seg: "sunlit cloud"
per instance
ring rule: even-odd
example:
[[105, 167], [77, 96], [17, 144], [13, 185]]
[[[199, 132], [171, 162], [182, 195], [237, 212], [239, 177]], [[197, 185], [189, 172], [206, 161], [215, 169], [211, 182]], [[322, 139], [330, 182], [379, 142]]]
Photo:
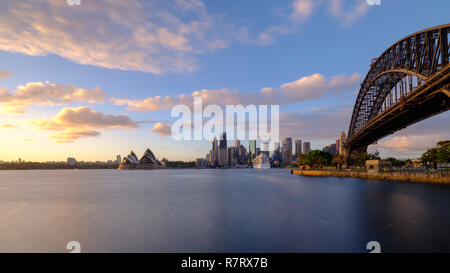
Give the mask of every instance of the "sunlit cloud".
[[292, 18], [295, 20], [305, 20], [309, 18], [312, 15], [313, 9], [315, 5], [315, 1], [311, 0], [295, 0], [293, 6]]
[[234, 105], [241, 104], [246, 105], [253, 104], [257, 105], [262, 104], [278, 104], [283, 105], [307, 100], [320, 98], [329, 95], [342, 95], [349, 91], [353, 92], [359, 83], [361, 78], [359, 74], [354, 74], [350, 76], [343, 75], [333, 76], [328, 79], [323, 75], [316, 73], [282, 85], [276, 88], [269, 87], [263, 88], [260, 92], [250, 93], [244, 93], [237, 90], [232, 90], [225, 88], [212, 90], [206, 89], [193, 91], [190, 95], [181, 95], [178, 97], [162, 97], [158, 96], [141, 99], [133, 99], [113, 98], [109, 99], [116, 105], [126, 105], [130, 111], [137, 111], [144, 112], [170, 109], [175, 105], [180, 104], [191, 105], [193, 102], [193, 96], [202, 96], [203, 104]]
[[49, 105], [64, 104], [72, 102], [80, 102], [99, 103], [104, 101], [106, 95], [104, 91], [99, 88], [88, 89], [78, 88], [71, 84], [64, 85], [47, 82], [31, 82], [24, 85], [21, 85], [11, 92], [4, 88], [0, 87], [0, 110], [3, 112], [20, 114], [18, 113], [25, 113], [27, 106], [32, 104], [37, 105]]
[[[313, 14], [316, 7], [323, 2], [308, 0], [294, 0], [287, 9], [284, 23], [268, 26], [266, 30], [252, 34], [247, 25], [238, 25], [224, 17], [210, 14], [201, 0], [140, 1], [136, 0], [122, 1], [97, 0], [88, 2], [76, 7], [68, 5], [64, 0], [36, 0], [34, 1], [1, 1], [0, 6], [0, 50], [34, 56], [42, 56], [54, 54], [80, 64], [97, 66], [112, 69], [140, 71], [158, 74], [170, 72], [192, 72], [198, 68], [199, 57], [203, 54], [230, 47], [235, 42], [248, 44], [265, 45], [272, 44], [278, 36], [295, 33]], [[346, 8], [343, 0], [331, 0], [328, 4], [330, 15], [341, 20], [341, 25], [350, 25], [368, 11], [368, 6], [365, 0], [352, 0], [354, 7]]]
[[59, 143], [72, 142], [80, 138], [99, 136], [101, 134], [96, 130], [105, 129], [133, 129], [138, 128], [138, 123], [133, 121], [129, 117], [122, 115], [110, 115], [95, 111], [89, 107], [83, 106], [79, 107], [62, 109], [59, 113], [50, 119], [44, 119], [32, 120], [31, 123], [41, 130], [58, 131], [62, 131], [49, 137]]
[[377, 146], [388, 149], [395, 152], [416, 152], [425, 151], [429, 148], [434, 147], [438, 141], [445, 139], [445, 136], [432, 134], [434, 135], [422, 135], [416, 136], [412, 135], [408, 136], [396, 136], [390, 139], [385, 140], [378, 143]]
[[13, 129], [20, 128], [19, 126], [12, 124], [0, 124], [0, 128], [11, 128]]
[[12, 72], [7, 70], [4, 70], [0, 69], [0, 79], [4, 79], [12, 76]]
[[152, 132], [160, 135], [161, 136], [167, 136], [171, 135], [171, 131], [170, 124], [161, 122], [157, 122], [152, 129]]
[[226, 41], [218, 37], [214, 30], [215, 19], [209, 14], [201, 0], [171, 1], [109, 1], [105, 0], [87, 1], [79, 6], [71, 6], [60, 0], [36, 0], [34, 1], [1, 1], [0, 6], [0, 50], [21, 53], [34, 56], [43, 56], [49, 54], [55, 54], [80, 64], [93, 65], [112, 69], [131, 70], [155, 73], [192, 71], [197, 68], [197, 55], [214, 50], [227, 47]]

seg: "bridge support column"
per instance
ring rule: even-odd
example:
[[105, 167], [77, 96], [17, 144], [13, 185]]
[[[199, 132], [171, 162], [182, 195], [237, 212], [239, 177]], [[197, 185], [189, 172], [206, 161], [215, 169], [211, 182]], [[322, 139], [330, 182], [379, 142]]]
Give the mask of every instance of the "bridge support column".
[[350, 166], [349, 163], [352, 159], [356, 159], [360, 154], [368, 152], [367, 151], [367, 147], [369, 146], [362, 146], [355, 148], [349, 147], [345, 147], [344, 150], [344, 156], [345, 162], [344, 167], [346, 167], [346, 168]]

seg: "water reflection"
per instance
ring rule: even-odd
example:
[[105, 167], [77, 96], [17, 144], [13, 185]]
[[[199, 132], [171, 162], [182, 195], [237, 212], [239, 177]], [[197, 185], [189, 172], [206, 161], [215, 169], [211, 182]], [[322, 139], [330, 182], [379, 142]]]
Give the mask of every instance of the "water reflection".
[[304, 177], [291, 175], [285, 170], [168, 170], [146, 171], [82, 170], [41, 171], [0, 171], [0, 252], [65, 252], [66, 242], [75, 240], [81, 243], [83, 252], [366, 252], [366, 243], [373, 240], [380, 241], [382, 251], [450, 251], [450, 218], [448, 214], [450, 206], [450, 187], [444, 186], [367, 181], [356, 179]]

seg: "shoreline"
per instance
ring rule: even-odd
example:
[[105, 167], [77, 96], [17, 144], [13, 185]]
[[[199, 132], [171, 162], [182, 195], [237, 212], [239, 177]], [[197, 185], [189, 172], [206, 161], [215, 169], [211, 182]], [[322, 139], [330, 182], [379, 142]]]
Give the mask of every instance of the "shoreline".
[[403, 173], [399, 172], [387, 173], [371, 173], [365, 172], [343, 171], [312, 170], [291, 170], [291, 174], [306, 176], [325, 177], [329, 176], [351, 178], [371, 179], [380, 180], [387, 180], [400, 181], [414, 183], [420, 183], [443, 184], [450, 184], [450, 175], [446, 175], [441, 173]]

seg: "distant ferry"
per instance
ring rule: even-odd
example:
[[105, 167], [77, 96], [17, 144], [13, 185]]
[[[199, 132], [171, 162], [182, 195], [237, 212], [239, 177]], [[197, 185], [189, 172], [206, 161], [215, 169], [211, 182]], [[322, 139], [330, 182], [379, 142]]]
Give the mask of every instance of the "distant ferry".
[[270, 162], [270, 158], [264, 153], [260, 153], [253, 161], [253, 168], [260, 169], [270, 169], [271, 167]]

